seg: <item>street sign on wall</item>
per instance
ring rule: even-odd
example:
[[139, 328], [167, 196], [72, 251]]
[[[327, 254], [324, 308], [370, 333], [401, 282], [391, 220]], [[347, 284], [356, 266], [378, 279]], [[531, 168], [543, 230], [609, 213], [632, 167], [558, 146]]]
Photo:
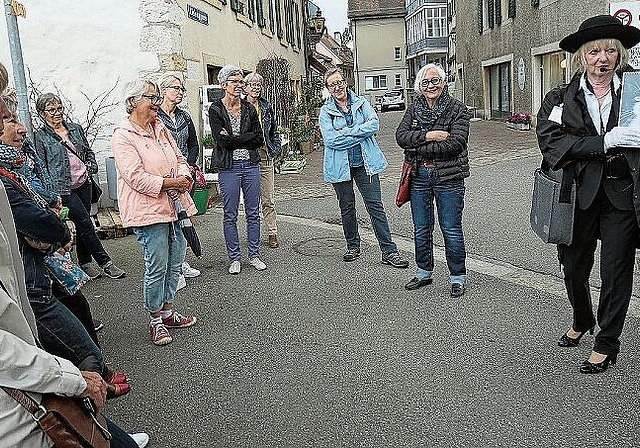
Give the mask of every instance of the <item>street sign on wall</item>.
[[[623, 1], [621, 2], [610, 2], [610, 14], [614, 17], [621, 21], [624, 25], [633, 26], [640, 28], [640, 1]], [[640, 45], [637, 45], [629, 50], [629, 64], [635, 68], [640, 70]]]

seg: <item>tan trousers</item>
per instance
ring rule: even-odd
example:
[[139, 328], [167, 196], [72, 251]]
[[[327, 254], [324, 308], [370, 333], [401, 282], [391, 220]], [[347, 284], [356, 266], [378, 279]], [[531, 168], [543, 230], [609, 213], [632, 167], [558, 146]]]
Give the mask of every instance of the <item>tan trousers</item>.
[[264, 157], [260, 164], [260, 193], [261, 207], [263, 216], [263, 220], [265, 224], [269, 235], [277, 235], [277, 215], [274, 202], [274, 169], [273, 160], [267, 160]]

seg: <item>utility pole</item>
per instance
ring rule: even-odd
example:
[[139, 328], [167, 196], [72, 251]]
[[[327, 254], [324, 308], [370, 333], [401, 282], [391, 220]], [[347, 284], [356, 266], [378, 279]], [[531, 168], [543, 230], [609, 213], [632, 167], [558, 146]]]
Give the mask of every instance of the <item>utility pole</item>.
[[14, 0], [4, 0], [9, 44], [13, 70], [14, 80], [18, 102], [18, 113], [20, 120], [27, 130], [28, 136], [32, 143], [34, 140], [34, 136], [31, 118], [29, 109], [26, 79], [17, 19], [18, 15], [26, 17], [26, 11], [23, 5]]

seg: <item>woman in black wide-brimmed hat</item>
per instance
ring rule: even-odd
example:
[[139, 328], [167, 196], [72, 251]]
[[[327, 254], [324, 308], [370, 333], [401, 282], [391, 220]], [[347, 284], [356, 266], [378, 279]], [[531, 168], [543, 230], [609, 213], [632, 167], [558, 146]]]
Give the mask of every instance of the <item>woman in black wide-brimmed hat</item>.
[[[555, 88], [548, 93], [538, 114], [537, 136], [545, 165], [575, 179], [577, 196], [572, 245], [558, 245], [558, 257], [564, 269], [564, 280], [573, 311], [572, 325], [560, 338], [558, 345], [562, 347], [576, 347], [586, 332], [593, 333], [596, 323], [599, 327], [591, 354], [580, 366], [580, 373], [600, 373], [616, 363], [620, 345], [620, 337], [631, 296], [636, 245], [639, 233], [640, 202], [637, 198], [640, 191], [640, 129], [618, 126], [622, 72], [633, 70], [628, 64], [628, 49], [640, 42], [640, 29], [623, 25], [616, 19], [606, 14], [586, 19], [576, 32], [564, 38], [559, 44], [563, 50], [573, 53], [573, 66], [578, 68], [569, 84]], [[597, 317], [593, 314], [589, 280], [598, 238], [601, 242], [600, 276], [602, 282]]]

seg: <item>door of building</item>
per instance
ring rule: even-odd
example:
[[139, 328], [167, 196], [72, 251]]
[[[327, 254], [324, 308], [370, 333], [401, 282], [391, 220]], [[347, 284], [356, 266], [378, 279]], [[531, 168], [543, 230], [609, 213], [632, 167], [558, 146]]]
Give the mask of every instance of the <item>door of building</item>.
[[490, 72], [489, 81], [491, 118], [503, 118], [511, 113], [511, 63], [507, 62], [489, 67]]

